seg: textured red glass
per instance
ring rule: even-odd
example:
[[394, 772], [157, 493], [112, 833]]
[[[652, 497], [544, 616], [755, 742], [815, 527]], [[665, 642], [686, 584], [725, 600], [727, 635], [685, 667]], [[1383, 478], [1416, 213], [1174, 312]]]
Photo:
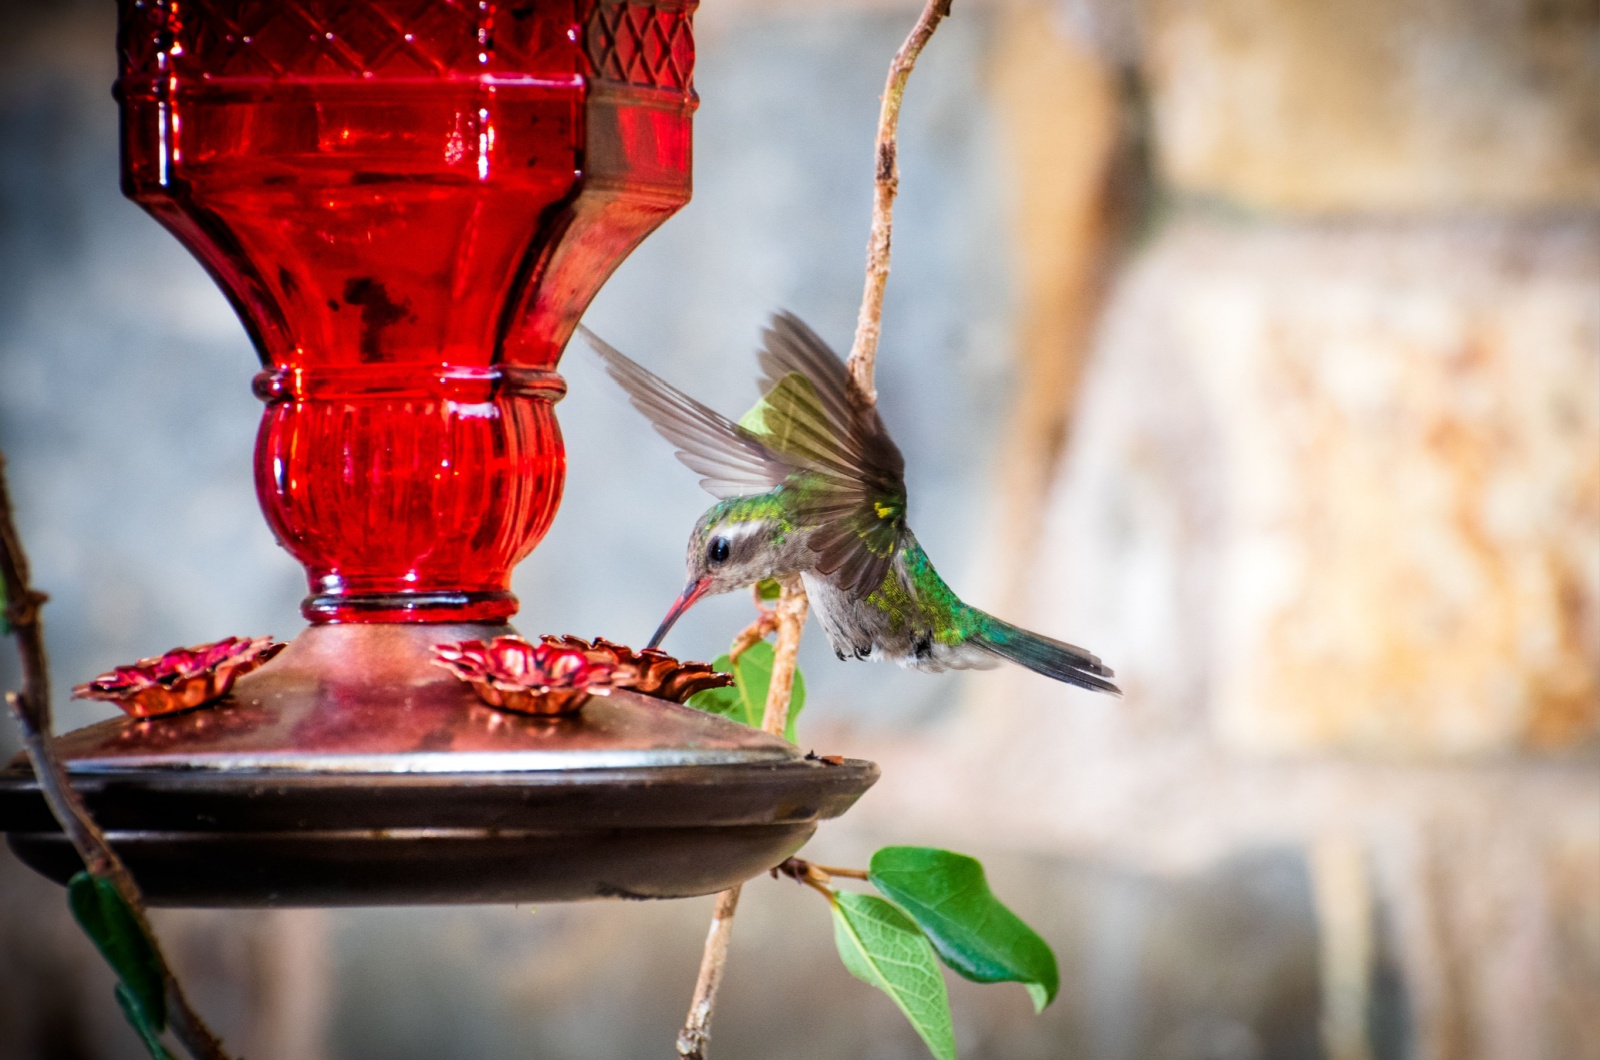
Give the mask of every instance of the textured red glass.
[[255, 458], [258, 496], [277, 538], [306, 566], [312, 592], [302, 609], [312, 621], [492, 621], [516, 611], [509, 571], [545, 534], [560, 502], [566, 460], [552, 405], [565, 389], [554, 369], [574, 325], [598, 287], [634, 246], [689, 198], [693, 2], [618, 3], [599, 0], [121, 0], [123, 189], [181, 239], [225, 290], [253, 338], [265, 368], [254, 387], [266, 405]]

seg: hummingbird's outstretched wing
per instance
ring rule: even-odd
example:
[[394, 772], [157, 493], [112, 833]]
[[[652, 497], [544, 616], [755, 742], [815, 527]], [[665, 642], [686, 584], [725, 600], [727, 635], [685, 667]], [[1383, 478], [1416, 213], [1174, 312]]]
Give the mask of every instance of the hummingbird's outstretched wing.
[[905, 531], [906, 496], [903, 456], [888, 433], [875, 407], [856, 398], [845, 363], [806, 325], [790, 312], [779, 312], [765, 333], [759, 360], [763, 370], [761, 414], [762, 437], [783, 455], [798, 457], [813, 471], [815, 488], [806, 492], [799, 514], [816, 528], [809, 542], [818, 555], [817, 569], [858, 598], [880, 588]]
[[680, 461], [702, 476], [701, 485], [718, 499], [767, 492], [782, 484], [798, 468], [782, 459], [752, 432], [694, 400], [620, 353], [582, 325], [577, 328], [600, 356], [607, 371], [627, 392], [633, 405], [644, 414], [658, 432], [677, 448]]
[[581, 326], [579, 330], [601, 357], [609, 374], [629, 393], [632, 402], [678, 450], [679, 459], [702, 476], [701, 485], [719, 499], [765, 492], [782, 485], [796, 484], [797, 515], [814, 529], [808, 544], [818, 553], [817, 570], [859, 598], [881, 587], [905, 528], [904, 461], [874, 408], [852, 399], [847, 368], [826, 344], [792, 314], [779, 313], [766, 333], [760, 359], [765, 375], [760, 402], [737, 424], [659, 379]]

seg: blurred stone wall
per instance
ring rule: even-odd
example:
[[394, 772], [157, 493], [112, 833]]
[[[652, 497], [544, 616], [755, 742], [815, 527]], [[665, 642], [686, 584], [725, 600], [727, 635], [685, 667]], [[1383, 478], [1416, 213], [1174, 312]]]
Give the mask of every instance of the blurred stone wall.
[[[1319, 919], [1323, 1048], [1333, 1057], [1558, 1058], [1600, 1056], [1600, 973], [1600, 144], [1600, 10], [1590, 3], [1320, 4], [1305, 0], [1142, 4], [1127, 27], [1149, 108], [1158, 195], [1106, 303], [1028, 570], [1031, 625], [1092, 646], [1118, 669], [1127, 698], [1114, 706], [1015, 675], [974, 685], [970, 713], [915, 747], [884, 748], [885, 784], [870, 811], [900, 822], [912, 814], [966, 836], [1006, 834], [1021, 848], [1077, 851], [1179, 874], [1271, 841], [1303, 853]], [[1063, 14], [1091, 26], [1109, 5], [1072, 5]]]
[[1595, 58], [1596, 9], [1591, 0], [1476, 0], [1445, 4], [1427, 0], [1358, 0], [1334, 5], [1288, 0], [1149, 0], [1143, 5], [1148, 42], [1144, 59], [1153, 95], [1164, 174], [1175, 189], [1291, 213], [1431, 216], [1467, 211], [1524, 215], [1534, 210], [1592, 210], [1600, 206], [1600, 67]]

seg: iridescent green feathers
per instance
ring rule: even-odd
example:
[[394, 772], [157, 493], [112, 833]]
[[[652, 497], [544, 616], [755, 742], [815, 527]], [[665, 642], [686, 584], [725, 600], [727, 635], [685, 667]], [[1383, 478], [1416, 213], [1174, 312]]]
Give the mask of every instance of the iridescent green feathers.
[[585, 329], [580, 330], [633, 403], [677, 450], [680, 460], [702, 476], [701, 485], [718, 498], [747, 496], [784, 487], [794, 521], [815, 528], [809, 543], [818, 556], [816, 568], [859, 599], [882, 586], [905, 526], [904, 460], [874, 408], [854, 398], [845, 366], [811, 329], [791, 314], [779, 313], [763, 335], [761, 399], [739, 424], [722, 416], [642, 368]]
[[[806, 577], [815, 612], [840, 657], [883, 658], [930, 671], [990, 665], [1003, 658], [1047, 676], [1085, 688], [1116, 693], [1111, 670], [1083, 649], [1025, 631], [962, 602], [939, 576], [907, 526], [903, 459], [874, 407], [856, 396], [844, 364], [805, 323], [783, 312], [763, 334], [761, 399], [737, 424], [686, 396], [583, 329], [610, 374], [719, 501], [701, 520], [689, 554], [691, 583], [656, 635], [658, 640], [679, 613], [707, 590], [721, 592], [769, 575], [774, 564]], [[758, 531], [763, 555], [743, 556]], [[778, 551], [796, 545], [799, 551], [780, 559]]]

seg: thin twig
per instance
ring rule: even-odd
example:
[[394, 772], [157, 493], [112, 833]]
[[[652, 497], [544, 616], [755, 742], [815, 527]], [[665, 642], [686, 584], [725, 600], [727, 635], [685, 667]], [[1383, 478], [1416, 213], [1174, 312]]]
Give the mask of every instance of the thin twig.
[[777, 619], [775, 610], [763, 608], [758, 605], [758, 617], [737, 635], [728, 653], [731, 662], [735, 662], [756, 643], [763, 640], [777, 629]]
[[731, 937], [733, 920], [741, 891], [737, 886], [718, 894], [695, 989], [686, 1021], [676, 1040], [677, 1054], [686, 1060], [702, 1060], [708, 1042], [712, 1009], [725, 967]]
[[799, 882], [825, 885], [836, 877], [856, 879], [866, 881], [870, 879], [869, 873], [863, 870], [822, 865], [796, 857], [791, 857], [770, 871], [775, 875], [784, 875]]
[[796, 578], [785, 582], [774, 609], [777, 636], [767, 698], [765, 703], [762, 727], [764, 731], [781, 737], [786, 731], [798, 650], [808, 611], [808, 600], [800, 579]]
[[898, 191], [899, 179], [897, 128], [906, 84], [919, 55], [943, 18], [949, 14], [952, 0], [928, 0], [911, 32], [891, 62], [881, 103], [875, 154], [874, 202], [868, 248], [864, 291], [848, 366], [858, 397], [870, 406], [876, 403], [874, 368], [880, 334], [884, 293], [890, 266], [893, 204]]
[[[718, 894], [689, 1011], [675, 1042], [681, 1060], [705, 1060], [715, 999], [724, 971], [741, 887], [736, 886]], [[776, 630], [777, 638], [762, 727], [767, 732], [781, 737], [786, 728], [800, 638], [809, 607], [802, 584], [796, 579], [786, 582], [773, 610], [761, 609], [760, 617], [740, 635], [740, 640], [757, 629]]]
[[5, 472], [5, 456], [0, 453], [0, 577], [4, 580], [7, 619], [16, 638], [22, 667], [22, 690], [5, 695], [22, 732], [24, 746], [45, 800], [90, 873], [111, 882], [132, 911], [152, 947], [164, 983], [166, 1004], [172, 1033], [197, 1060], [229, 1060], [219, 1040], [190, 1005], [160, 948], [137, 884], [90, 815], [51, 746], [52, 713], [48, 669], [40, 609], [47, 597], [32, 588], [29, 564], [15, 524]]
[[[898, 190], [897, 127], [905, 86], [920, 52], [944, 17], [949, 14], [952, 0], [928, 0], [915, 26], [891, 63], [881, 106], [875, 153], [874, 200], [864, 291], [848, 365], [855, 398], [869, 408], [877, 403], [873, 371], [881, 326], [883, 298], [889, 272], [893, 205]], [[796, 657], [809, 603], [798, 578], [786, 583], [774, 609], [761, 615], [738, 639], [733, 657], [766, 635], [768, 622], [775, 622], [777, 639], [762, 729], [781, 736], [786, 729]], [[681, 1060], [704, 1060], [715, 997], [725, 964], [740, 888], [736, 887], [719, 895], [688, 1017], [676, 1041]], [[833, 901], [833, 892], [826, 886], [825, 870], [817, 869], [800, 879]], [[835, 875], [865, 878], [858, 870], [834, 870]], [[757, 628], [762, 632], [746, 642]]]
[[770, 871], [774, 876], [783, 875], [809, 887], [822, 895], [832, 904], [836, 904], [836, 892], [829, 886], [832, 876], [818, 865], [796, 857], [791, 857]]

